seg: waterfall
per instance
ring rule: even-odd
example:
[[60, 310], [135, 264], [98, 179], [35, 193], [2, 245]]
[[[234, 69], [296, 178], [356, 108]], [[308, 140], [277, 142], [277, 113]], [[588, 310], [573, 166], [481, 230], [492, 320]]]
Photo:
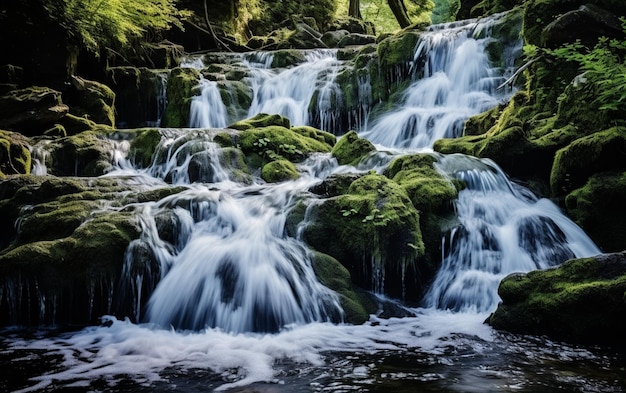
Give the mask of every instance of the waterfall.
[[[490, 38], [482, 33], [494, 23], [493, 17], [482, 20], [468, 21], [464, 23], [446, 24], [431, 27], [421, 35], [415, 51], [412, 72], [417, 78], [404, 92], [400, 105], [395, 109], [372, 121], [372, 126], [361, 134], [374, 143], [389, 147], [412, 148], [424, 148], [431, 147], [435, 140], [443, 138], [454, 138], [462, 135], [464, 121], [471, 117], [495, 106], [509, 97], [511, 92], [496, 90], [504, 80], [505, 70], [491, 64], [486, 51]], [[511, 48], [506, 49], [514, 59], [521, 48], [521, 39]]]
[[494, 311], [499, 301], [497, 289], [500, 282], [506, 275], [516, 272], [523, 272], [555, 266], [568, 259], [599, 254], [600, 250], [584, 233], [581, 229], [561, 213], [556, 205], [546, 199], [538, 199], [526, 189], [511, 182], [495, 163], [487, 159], [481, 160], [468, 156], [455, 154], [441, 157], [437, 164], [443, 173], [465, 182], [467, 188], [460, 192], [455, 205], [460, 225], [451, 231], [443, 243], [442, 265], [424, 300], [425, 306], [458, 311], [470, 311], [487, 312]]
[[252, 74], [251, 82], [254, 93], [253, 100], [248, 112], [249, 117], [261, 113], [279, 114], [289, 118], [294, 125], [309, 125], [311, 121], [309, 113], [309, 107], [315, 92], [319, 90], [319, 96], [317, 108], [321, 123], [321, 128], [330, 131], [337, 118], [336, 111], [342, 102], [340, 89], [334, 82], [334, 78], [341, 63], [337, 59], [335, 50], [312, 50], [305, 53], [305, 62], [291, 68], [283, 69], [275, 69], [267, 68], [267, 63], [248, 63], [251, 68]]
[[191, 102], [189, 126], [193, 128], [223, 128], [227, 126], [227, 109], [222, 100], [220, 90], [216, 82], [207, 80], [202, 77], [200, 81], [201, 85], [201, 95], [193, 97]]
[[[297, 196], [316, 180], [306, 175], [299, 183], [271, 185], [260, 184], [246, 185], [230, 181], [227, 170], [221, 167], [219, 146], [209, 141], [210, 133], [199, 132], [191, 137], [186, 133], [163, 139], [156, 156], [165, 157], [146, 170], [147, 174], [177, 184], [189, 184], [188, 171], [195, 152], [207, 155], [214, 176], [202, 183], [195, 183], [186, 190], [157, 202], [145, 204], [142, 208], [142, 238], [131, 245], [127, 252], [125, 266], [127, 291], [133, 298], [133, 312], [135, 320], [144, 320], [162, 326], [196, 330], [208, 328], [219, 328], [229, 332], [276, 331], [291, 324], [302, 324], [318, 321], [341, 321], [342, 311], [335, 294], [318, 282], [312, 268], [307, 248], [301, 241], [284, 235], [286, 216], [298, 200]], [[179, 238], [167, 241], [172, 236], [159, 233], [157, 221], [164, 221], [164, 216]], [[145, 311], [139, 310], [146, 284], [153, 290]]]

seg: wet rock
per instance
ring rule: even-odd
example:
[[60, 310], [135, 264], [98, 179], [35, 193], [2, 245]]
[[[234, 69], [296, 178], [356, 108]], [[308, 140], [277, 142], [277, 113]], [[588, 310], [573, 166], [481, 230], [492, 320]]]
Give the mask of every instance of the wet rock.
[[49, 128], [62, 117], [69, 112], [69, 107], [63, 103], [60, 92], [46, 87], [29, 87], [24, 89], [14, 90], [5, 95], [0, 97], [0, 129], [4, 129], [17, 131], [27, 136], [38, 135], [44, 130]]
[[594, 257], [569, 260], [557, 268], [507, 276], [501, 283], [498, 292], [502, 300], [496, 311], [487, 319], [487, 323], [497, 329], [505, 330], [517, 333], [548, 336], [553, 339], [585, 344], [606, 345], [622, 348], [626, 348], [626, 339], [623, 333], [626, 328], [626, 320], [622, 317], [626, 311], [626, 303], [624, 297], [626, 290], [626, 253], [605, 254]]
[[623, 33], [620, 21], [618, 15], [592, 4], [585, 4], [575, 10], [567, 12], [559, 16], [544, 28], [541, 35], [542, 45], [551, 48], [555, 48], [567, 43], [572, 43], [577, 39], [590, 46], [595, 45], [598, 37], [623, 38]]

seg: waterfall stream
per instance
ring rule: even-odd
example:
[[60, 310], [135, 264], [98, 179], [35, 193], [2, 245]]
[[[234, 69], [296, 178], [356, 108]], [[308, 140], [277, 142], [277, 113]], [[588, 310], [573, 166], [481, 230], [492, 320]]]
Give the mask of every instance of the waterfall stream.
[[[105, 316], [102, 326], [87, 328], [77, 333], [2, 341], [2, 352], [51, 365], [46, 373], [32, 377], [22, 392], [71, 388], [90, 392], [94, 381], [106, 387], [128, 386], [137, 391], [196, 391], [263, 388], [263, 383], [273, 383], [271, 391], [519, 391], [537, 392], [563, 386], [574, 390], [613, 391], [614, 384], [591, 375], [574, 380], [566, 376], [574, 362], [607, 374], [604, 357], [576, 347], [499, 334], [482, 323], [498, 304], [497, 285], [506, 274], [556, 266], [568, 258], [590, 256], [600, 252], [593, 242], [551, 202], [510, 181], [494, 162], [461, 155], [438, 155], [437, 169], [447, 176], [464, 181], [468, 188], [461, 191], [455, 206], [459, 224], [442, 239], [441, 267], [420, 308], [411, 308], [412, 317], [386, 319], [374, 314], [365, 325], [345, 325], [337, 294], [320, 284], [315, 276], [307, 243], [286, 233], [289, 212], [310, 196], [308, 189], [334, 173], [381, 171], [394, 156], [429, 151], [436, 139], [461, 136], [463, 121], [509, 98], [512, 91], [497, 90], [509, 68], [492, 66], [485, 51], [491, 19], [436, 26], [425, 32], [415, 50], [413, 80], [393, 110], [376, 118], [359, 120], [360, 133], [375, 143], [386, 159], [365, 161], [357, 167], [340, 166], [327, 154], [319, 154], [299, 165], [300, 179], [270, 185], [252, 176], [243, 180], [219, 164], [225, 151], [212, 141], [214, 130], [233, 122], [214, 82], [202, 79], [201, 94], [191, 102], [190, 130], [167, 130], [149, 168], [138, 168], [121, 156], [111, 177], [124, 176], [147, 188], [178, 186], [184, 190], [155, 202], [139, 203], [132, 207], [141, 212], [142, 236], [128, 247], [125, 263], [125, 290], [133, 299], [132, 321]], [[289, 117], [293, 125], [311, 125], [309, 105], [316, 91], [320, 128], [334, 130], [338, 123], [335, 111], [342, 94], [335, 82], [341, 64], [333, 50], [307, 51], [304, 63], [280, 70], [270, 68], [272, 54], [260, 53], [241, 59], [250, 70], [253, 99], [248, 114], [276, 113]], [[37, 172], [45, 175], [45, 158], [41, 152]], [[202, 61], [189, 62], [185, 66], [202, 68]], [[369, 94], [364, 79], [363, 96]], [[370, 112], [364, 99], [363, 113]]]

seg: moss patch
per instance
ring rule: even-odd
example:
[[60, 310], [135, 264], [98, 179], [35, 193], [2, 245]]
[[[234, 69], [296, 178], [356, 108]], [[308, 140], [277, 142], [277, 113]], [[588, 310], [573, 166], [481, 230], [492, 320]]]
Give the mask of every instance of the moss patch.
[[569, 193], [565, 199], [565, 205], [567, 214], [590, 235], [604, 252], [614, 252], [626, 249], [626, 210], [626, 172], [617, 173], [611, 172], [592, 175], [584, 186]]
[[272, 161], [266, 164], [262, 167], [261, 176], [264, 181], [271, 183], [280, 182], [288, 180], [292, 180], [298, 178], [299, 175], [297, 169], [293, 163], [284, 159], [280, 159], [278, 160]]
[[626, 311], [626, 303], [624, 297], [626, 290], [626, 255], [621, 253], [588, 258], [571, 260], [564, 263], [558, 268], [508, 276], [500, 283], [499, 292], [503, 302], [487, 321], [493, 327], [520, 333], [538, 335], [547, 335], [553, 338], [578, 343], [607, 345], [625, 347], [626, 341], [623, 334], [626, 324], [623, 316]]
[[342, 136], [332, 150], [332, 156], [335, 157], [340, 165], [356, 165], [363, 157], [372, 152], [377, 151], [373, 144], [366, 139], [360, 138], [355, 131], [350, 131]]

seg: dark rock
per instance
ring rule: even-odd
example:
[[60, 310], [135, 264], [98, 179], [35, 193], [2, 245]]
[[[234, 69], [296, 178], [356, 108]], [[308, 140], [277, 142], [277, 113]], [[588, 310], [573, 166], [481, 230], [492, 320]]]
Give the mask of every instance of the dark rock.
[[40, 134], [44, 130], [49, 128], [62, 117], [69, 112], [69, 107], [62, 103], [61, 92], [45, 87], [29, 87], [24, 89], [12, 91], [4, 96], [0, 97], [0, 129], [4, 129], [16, 131], [28, 136]]

